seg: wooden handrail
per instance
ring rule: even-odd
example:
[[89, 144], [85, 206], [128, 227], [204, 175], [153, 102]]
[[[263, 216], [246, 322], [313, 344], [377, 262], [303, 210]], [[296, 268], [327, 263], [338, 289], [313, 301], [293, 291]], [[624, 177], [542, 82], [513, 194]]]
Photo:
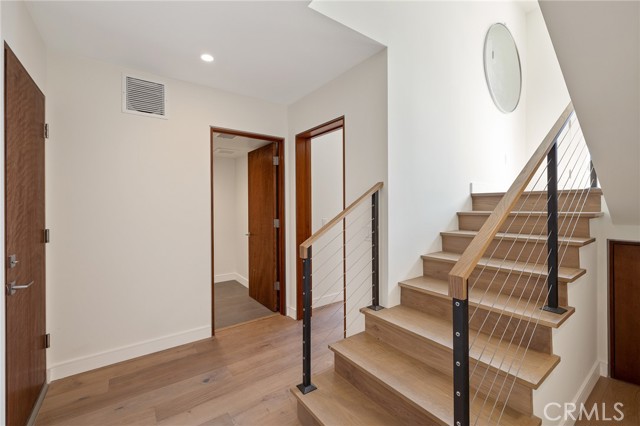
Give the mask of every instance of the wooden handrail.
[[571, 102], [564, 111], [550, 130], [544, 139], [486, 221], [449, 273], [449, 295], [455, 299], [466, 300], [468, 296], [468, 279], [487, 249], [502, 225], [506, 220], [542, 162], [555, 142], [556, 138], [563, 128], [574, 110]]
[[321, 237], [342, 220], [352, 211], [356, 208], [366, 199], [383, 187], [383, 182], [378, 182], [347, 207], [330, 221], [323, 226], [306, 240], [299, 246], [299, 254], [302, 259], [308, 258], [309, 248]]

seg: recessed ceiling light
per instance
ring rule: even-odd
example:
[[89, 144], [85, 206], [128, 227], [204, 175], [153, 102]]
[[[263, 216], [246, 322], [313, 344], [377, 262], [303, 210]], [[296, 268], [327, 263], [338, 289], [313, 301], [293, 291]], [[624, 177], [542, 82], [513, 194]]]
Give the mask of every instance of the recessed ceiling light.
[[206, 62], [212, 62], [214, 61], [214, 57], [212, 55], [205, 53], [200, 56], [201, 59]]

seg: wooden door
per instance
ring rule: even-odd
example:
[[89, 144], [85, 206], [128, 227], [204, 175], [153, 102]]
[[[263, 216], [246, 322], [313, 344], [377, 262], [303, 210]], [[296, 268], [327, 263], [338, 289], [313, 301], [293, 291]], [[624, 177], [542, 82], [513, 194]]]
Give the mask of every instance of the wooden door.
[[616, 241], [609, 241], [609, 247], [610, 265], [609, 263], [610, 283], [610, 349], [611, 377], [617, 379], [640, 385], [640, 367], [638, 363], [640, 349], [640, 243]]
[[277, 154], [277, 147], [275, 142], [248, 153], [248, 198], [249, 262], [249, 296], [275, 312], [278, 308], [278, 296], [275, 286], [277, 280], [278, 268], [277, 264], [278, 254], [277, 229], [274, 222], [277, 218], [278, 195], [277, 168], [274, 164], [274, 158]]
[[[5, 205], [5, 222], [6, 273], [5, 278], [6, 334], [6, 405], [7, 425], [25, 425], [46, 381], [45, 316], [44, 177], [44, 128], [45, 100], [44, 96], [11, 50], [5, 46]], [[10, 292], [10, 283], [20, 287]]]

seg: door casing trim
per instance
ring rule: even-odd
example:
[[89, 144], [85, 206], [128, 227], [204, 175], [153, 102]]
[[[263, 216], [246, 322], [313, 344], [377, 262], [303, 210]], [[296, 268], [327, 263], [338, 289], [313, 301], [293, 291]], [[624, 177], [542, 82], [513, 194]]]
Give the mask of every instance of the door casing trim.
[[[342, 199], [343, 209], [346, 205], [346, 154], [345, 137], [346, 131], [345, 116], [341, 116], [296, 135], [295, 139], [296, 159], [295, 179], [296, 183], [296, 319], [302, 320], [302, 262], [297, 249], [305, 240], [311, 236], [311, 201], [312, 197], [311, 180], [311, 143], [312, 139], [337, 130], [342, 129], [342, 171], [343, 175], [342, 190], [343, 195]], [[343, 291], [346, 298], [346, 270], [343, 270]], [[345, 236], [343, 232], [343, 244]], [[343, 298], [343, 302], [347, 299]]]

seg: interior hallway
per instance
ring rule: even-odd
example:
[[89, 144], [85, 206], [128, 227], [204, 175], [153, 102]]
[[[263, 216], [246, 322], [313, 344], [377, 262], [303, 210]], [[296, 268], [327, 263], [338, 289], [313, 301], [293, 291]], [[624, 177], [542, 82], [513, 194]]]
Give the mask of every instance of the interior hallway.
[[214, 284], [215, 298], [215, 307], [214, 311], [215, 325], [216, 330], [243, 323], [271, 316], [281, 314], [273, 312], [249, 296], [248, 289], [237, 281], [225, 281]]
[[[301, 380], [302, 323], [287, 317], [277, 315], [220, 331], [215, 338], [207, 339], [52, 382], [36, 421], [36, 425], [98, 425], [103, 426], [117, 424], [207, 425], [298, 425], [295, 399], [288, 389]], [[333, 357], [327, 346], [333, 336], [338, 339], [342, 332], [342, 309], [340, 303], [315, 310], [313, 318], [314, 345], [313, 352], [314, 374], [333, 365]]]

